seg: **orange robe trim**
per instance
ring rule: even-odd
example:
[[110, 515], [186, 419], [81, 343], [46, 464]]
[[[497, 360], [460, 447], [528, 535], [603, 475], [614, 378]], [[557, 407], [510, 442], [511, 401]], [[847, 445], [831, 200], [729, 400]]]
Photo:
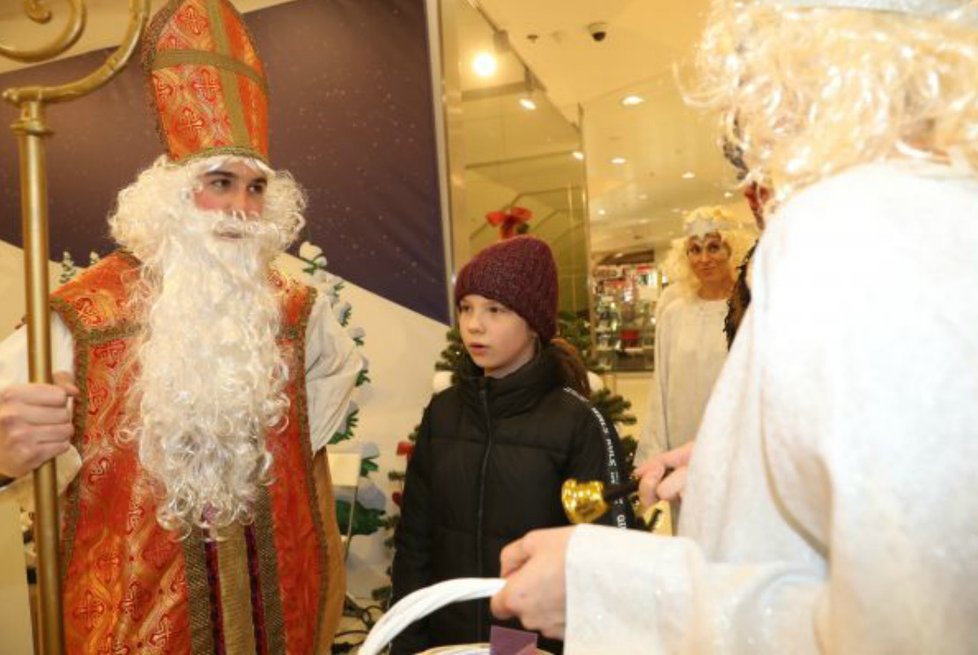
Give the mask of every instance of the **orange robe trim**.
[[291, 371], [287, 391], [291, 400], [286, 430], [269, 434], [267, 444], [273, 456], [272, 483], [261, 490], [253, 525], [230, 527], [225, 541], [208, 541], [197, 528], [183, 541], [157, 524], [154, 486], [139, 464], [136, 444], [122, 444], [116, 439], [133, 375], [129, 354], [138, 330], [127, 304], [129, 286], [137, 281], [139, 261], [126, 252], [117, 252], [107, 257], [55, 292], [51, 304], [72, 332], [75, 344], [75, 374], [81, 394], [74, 407], [75, 444], [82, 456], [82, 469], [68, 490], [63, 542], [65, 567], [64, 616], [67, 650], [72, 655], [117, 655], [143, 653], [285, 653], [297, 655], [319, 652], [331, 635], [317, 634], [324, 622], [329, 622], [325, 599], [343, 579], [332, 579], [333, 540], [324, 533], [323, 507], [332, 507], [331, 489], [316, 484], [310, 445], [304, 377], [304, 336], [316, 291], [273, 272], [271, 278], [283, 297], [283, 322], [278, 341]]

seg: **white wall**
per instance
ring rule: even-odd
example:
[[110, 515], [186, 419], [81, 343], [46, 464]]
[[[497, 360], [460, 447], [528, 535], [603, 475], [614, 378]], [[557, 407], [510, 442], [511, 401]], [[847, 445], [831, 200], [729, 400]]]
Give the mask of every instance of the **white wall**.
[[[6, 338], [22, 320], [26, 311], [26, 295], [24, 276], [23, 250], [4, 241], [0, 240], [0, 339]], [[59, 264], [52, 262], [49, 269], [49, 283], [52, 289], [57, 287], [61, 268]]]

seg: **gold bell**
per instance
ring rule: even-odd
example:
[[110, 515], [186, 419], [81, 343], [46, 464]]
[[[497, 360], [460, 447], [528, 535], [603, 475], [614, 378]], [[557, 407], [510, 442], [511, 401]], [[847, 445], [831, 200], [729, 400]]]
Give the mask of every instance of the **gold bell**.
[[624, 484], [610, 486], [606, 489], [604, 483], [600, 481], [592, 481], [580, 482], [572, 478], [563, 483], [561, 491], [561, 500], [564, 511], [571, 523], [591, 523], [609, 511], [612, 503], [619, 498], [623, 498], [637, 491], [639, 481], [634, 479]]

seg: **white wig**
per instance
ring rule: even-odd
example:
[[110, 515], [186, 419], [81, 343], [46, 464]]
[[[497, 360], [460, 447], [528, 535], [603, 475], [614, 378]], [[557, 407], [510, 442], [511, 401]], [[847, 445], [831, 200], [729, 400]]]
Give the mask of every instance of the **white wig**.
[[978, 165], [978, 40], [973, 3], [957, 1], [864, 0], [861, 4], [869, 9], [841, 8], [837, 5], [860, 5], [854, 0], [716, 0], [697, 55], [698, 89], [687, 94], [693, 105], [720, 110], [723, 136], [742, 150], [751, 181], [773, 186], [778, 202], [798, 189], [855, 164], [884, 159], [898, 154], [925, 157], [932, 153], [946, 153]]
[[738, 221], [720, 207], [714, 206], [704, 206], [693, 210], [684, 217], [684, 236], [673, 240], [669, 252], [663, 265], [663, 270], [671, 283], [677, 285], [688, 295], [695, 295], [699, 290], [701, 284], [694, 272], [686, 252], [687, 242], [692, 237], [718, 232], [730, 253], [727, 263], [732, 280], [736, 278], [736, 272], [750, 248], [756, 240], [756, 233], [751, 229], [743, 227]]

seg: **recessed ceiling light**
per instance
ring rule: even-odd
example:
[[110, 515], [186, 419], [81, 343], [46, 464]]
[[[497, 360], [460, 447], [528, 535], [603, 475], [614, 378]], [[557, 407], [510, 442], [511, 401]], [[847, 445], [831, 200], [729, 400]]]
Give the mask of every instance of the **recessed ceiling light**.
[[626, 163], [627, 163], [627, 159], [623, 157], [619, 156], [617, 156], [610, 159], [610, 163], [617, 165], [622, 165]]
[[487, 52], [481, 52], [476, 54], [472, 61], [472, 70], [480, 77], [490, 77], [497, 71], [497, 60], [493, 55]]
[[583, 152], [578, 150], [576, 150], [572, 152], [572, 154], [573, 158], [579, 161], [583, 161], [585, 157]]
[[727, 191], [723, 194], [725, 198], [729, 198], [733, 197], [733, 193], [729, 191]]
[[537, 109], [537, 105], [533, 99], [529, 97], [522, 97], [519, 99], [519, 103], [526, 111], [532, 111]]
[[606, 215], [606, 210], [604, 209], [599, 209], [597, 213], [602, 216]]
[[683, 173], [681, 177], [684, 179], [693, 179], [696, 177], [694, 172], [690, 171], [687, 171]]
[[631, 94], [624, 97], [620, 100], [621, 105], [626, 106], [624, 107], [636, 106], [645, 102], [645, 98], [641, 96], [633, 94]]
[[648, 199], [648, 195], [643, 193], [644, 194], [639, 194], [638, 198], [641, 200], [646, 200]]

